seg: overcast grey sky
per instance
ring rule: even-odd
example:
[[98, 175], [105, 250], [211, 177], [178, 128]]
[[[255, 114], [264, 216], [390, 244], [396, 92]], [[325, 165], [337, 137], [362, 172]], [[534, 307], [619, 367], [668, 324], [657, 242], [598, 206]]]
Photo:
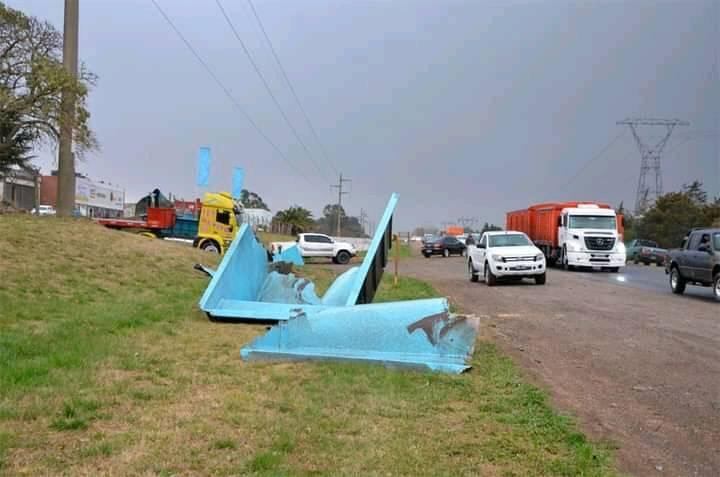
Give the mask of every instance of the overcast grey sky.
[[[353, 183], [345, 204], [351, 215], [363, 208], [375, 219], [392, 191], [401, 193], [396, 222], [399, 229], [451, 221], [463, 215], [503, 224], [505, 212], [540, 201], [580, 199], [633, 204], [641, 159], [629, 131], [614, 123], [628, 116], [677, 117], [692, 123], [674, 132], [662, 161], [666, 192], [701, 178], [712, 194], [720, 194], [720, 83], [717, 64], [720, 41], [720, 0], [646, 1], [474, 1], [256, 0], [256, 8], [285, 68], [332, 161]], [[197, 148], [208, 144], [215, 154], [210, 188], [229, 190], [233, 165], [246, 168], [246, 187], [259, 193], [274, 211], [297, 202], [318, 214], [323, 205], [337, 200], [329, 185], [336, 173], [326, 162], [284, 84], [245, 0], [223, 0], [224, 6], [291, 119], [323, 169], [323, 175], [310, 162], [277, 111], [213, 0], [157, 0], [249, 113], [295, 165], [306, 171], [309, 181], [299, 178], [234, 108], [148, 0], [80, 0], [80, 57], [100, 79], [90, 98], [93, 125], [103, 149], [79, 166], [82, 173], [121, 185], [133, 200], [156, 186], [187, 198], [193, 197]], [[62, 30], [62, 2], [57, 0], [6, 0], [7, 5], [46, 19]], [[55, 154], [46, 151], [39, 161], [48, 170]], [[657, 139], [661, 131], [648, 129], [644, 136]]]

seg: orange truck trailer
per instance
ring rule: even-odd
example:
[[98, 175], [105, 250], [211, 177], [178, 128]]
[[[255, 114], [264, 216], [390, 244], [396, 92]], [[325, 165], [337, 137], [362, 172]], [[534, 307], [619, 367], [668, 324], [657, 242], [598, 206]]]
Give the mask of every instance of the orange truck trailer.
[[526, 209], [508, 212], [506, 218], [506, 230], [523, 231], [542, 250], [549, 264], [560, 263], [565, 269], [582, 268], [600, 268], [615, 272], [625, 266], [626, 254], [623, 241], [624, 223], [622, 215], [617, 214], [609, 204], [586, 202], [555, 202], [532, 205]]

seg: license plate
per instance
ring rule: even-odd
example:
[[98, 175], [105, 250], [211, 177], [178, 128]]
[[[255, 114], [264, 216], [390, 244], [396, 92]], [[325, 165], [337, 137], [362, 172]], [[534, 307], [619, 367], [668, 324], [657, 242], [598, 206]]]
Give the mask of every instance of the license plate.
[[521, 271], [530, 270], [531, 267], [527, 266], [515, 266], [517, 267], [513, 267], [510, 269], [517, 271]]

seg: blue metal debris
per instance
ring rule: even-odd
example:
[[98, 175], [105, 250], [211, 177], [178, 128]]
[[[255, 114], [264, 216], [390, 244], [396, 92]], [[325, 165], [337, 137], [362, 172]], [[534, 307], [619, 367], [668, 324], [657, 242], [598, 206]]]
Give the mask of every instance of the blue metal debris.
[[273, 254], [273, 262], [287, 262], [291, 263], [296, 266], [303, 266], [304, 264], [303, 258], [299, 248], [297, 245], [293, 244], [283, 248], [277, 253]]
[[[243, 224], [200, 300], [200, 308], [212, 317], [230, 320], [288, 320], [292, 310], [298, 303], [267, 298], [287, 296], [294, 293], [289, 290], [270, 290], [274, 283], [279, 286], [289, 285], [290, 282], [270, 277], [267, 261], [267, 251], [257, 240], [247, 224]], [[392, 227], [392, 218], [398, 199], [397, 194], [393, 194], [378, 225], [377, 230], [362, 264], [349, 270], [336, 279], [326, 294], [318, 303], [309, 302], [304, 310], [308, 313], [321, 310], [328, 306], [348, 306], [371, 302], [379, 283], [388, 257]]]
[[281, 322], [240, 350], [244, 360], [328, 360], [373, 362], [390, 367], [404, 367], [450, 373], [460, 373], [470, 367], [467, 362], [472, 355], [478, 326], [478, 318], [452, 315], [448, 312], [447, 300], [443, 299], [420, 300], [330, 308], [307, 315], [302, 308], [296, 308], [289, 320]]
[[[322, 298], [318, 297], [311, 282], [306, 279], [273, 271], [267, 262], [267, 253], [247, 225], [243, 225], [212, 278], [200, 301], [200, 308], [212, 317], [228, 320], [273, 320], [279, 323], [240, 351], [243, 359], [302, 360], [337, 360], [360, 361], [454, 373], [459, 373], [468, 368], [467, 361], [472, 354], [478, 326], [478, 318], [450, 315], [446, 299], [434, 299], [372, 304], [388, 259], [392, 233], [392, 218], [398, 199], [397, 194], [392, 194], [362, 265], [352, 268], [336, 278]], [[273, 262], [292, 261], [295, 251], [285, 249], [273, 257]]]

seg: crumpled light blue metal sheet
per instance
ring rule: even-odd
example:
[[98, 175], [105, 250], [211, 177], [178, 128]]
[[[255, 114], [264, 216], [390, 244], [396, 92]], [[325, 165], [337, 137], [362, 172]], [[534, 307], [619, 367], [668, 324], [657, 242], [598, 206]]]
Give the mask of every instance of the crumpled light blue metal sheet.
[[267, 277], [263, 287], [260, 292], [259, 301], [272, 303], [303, 304], [320, 305], [321, 301], [316, 294], [314, 288], [314, 284], [308, 279], [297, 277], [293, 274], [283, 274], [273, 271]]
[[273, 262], [287, 262], [291, 263], [296, 266], [304, 266], [304, 261], [302, 255], [298, 246], [294, 244], [284, 247], [283, 247], [282, 251], [273, 255]]
[[[201, 309], [213, 317], [220, 318], [246, 320], [289, 320], [290, 311], [298, 304], [292, 301], [283, 304], [280, 297], [285, 296], [294, 296], [294, 291], [285, 289], [273, 290], [272, 285], [285, 286], [285, 281], [274, 279], [268, 280], [269, 273], [266, 250], [256, 239], [252, 231], [247, 224], [243, 224], [212, 278], [199, 303]], [[392, 194], [378, 226], [368, 251], [361, 265], [346, 272], [337, 278], [323, 298], [316, 303], [313, 299], [308, 302], [306, 312], [319, 311], [329, 306], [351, 306], [357, 304], [370, 302], [379, 284], [387, 259], [392, 227], [392, 217], [398, 201], [398, 194]]]
[[468, 362], [472, 354], [479, 323], [477, 318], [453, 315], [448, 312], [447, 299], [432, 299], [328, 308], [321, 311], [306, 313], [302, 306], [293, 310], [289, 320], [280, 322], [266, 333], [241, 349], [241, 355], [244, 360], [314, 360], [353, 361], [377, 363], [390, 367], [401, 367], [450, 373], [459, 373], [470, 368]]

